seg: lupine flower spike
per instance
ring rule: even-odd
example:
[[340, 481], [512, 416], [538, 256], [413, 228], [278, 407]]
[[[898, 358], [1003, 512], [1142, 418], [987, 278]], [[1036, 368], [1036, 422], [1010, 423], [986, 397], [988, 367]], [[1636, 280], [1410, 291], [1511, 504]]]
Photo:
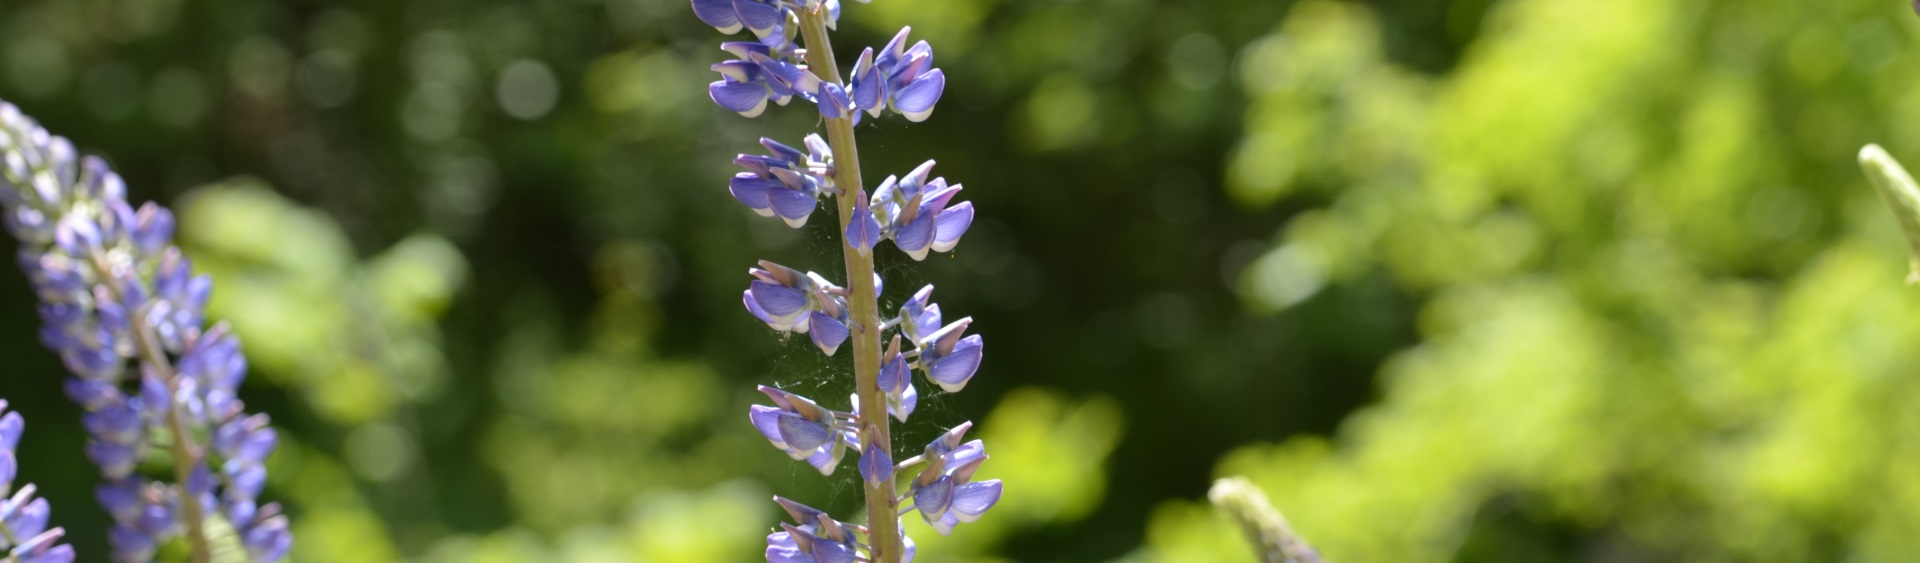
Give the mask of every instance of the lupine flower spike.
[[[880, 49], [864, 49], [844, 81], [833, 60], [828, 31], [836, 27], [840, 6], [838, 0], [690, 0], [695, 17], [723, 33], [751, 32], [756, 40], [721, 44], [733, 58], [713, 65], [722, 78], [709, 85], [709, 96], [723, 108], [751, 118], [795, 97], [814, 103], [827, 134], [805, 137], [805, 151], [762, 138], [767, 154], [740, 154], [734, 162], [743, 169], [728, 182], [729, 194], [759, 217], [777, 217], [791, 227], [802, 228], [823, 200], [832, 200], [840, 214], [846, 270], [847, 286], [837, 285], [826, 276], [763, 261], [751, 270], [741, 303], [752, 316], [782, 335], [804, 334], [829, 357], [851, 342], [856, 389], [847, 411], [836, 411], [790, 391], [760, 386], [774, 404], [749, 407], [749, 422], [776, 448], [830, 476], [850, 449], [859, 454], [857, 465], [867, 506], [867, 527], [840, 523], [821, 511], [776, 496], [792, 519], [767, 537], [767, 560], [782, 563], [910, 562], [915, 546], [898, 525], [903, 501], [943, 535], [982, 516], [1000, 498], [1000, 481], [972, 479], [987, 457], [981, 441], [959, 442], [970, 423], [962, 424], [909, 460], [895, 464], [888, 420], [907, 422], [919, 399], [912, 373], [918, 372], [945, 392], [960, 392], [977, 372], [982, 358], [983, 338], [967, 334], [972, 317], [944, 324], [940, 307], [930, 301], [932, 286], [921, 288], [887, 319], [879, 313], [880, 277], [874, 273], [873, 250], [884, 239], [915, 260], [953, 249], [974, 220], [972, 203], [954, 201], [962, 186], [931, 175], [932, 160], [901, 176], [889, 176], [870, 192], [862, 182], [853, 134], [859, 120], [894, 113], [916, 122], [929, 118], [946, 85], [945, 74], [933, 66], [933, 50], [925, 40], [908, 44], [910, 29], [904, 28]], [[909, 467], [925, 464], [901, 495], [896, 478]]]
[[[174, 221], [167, 209], [149, 202], [136, 209], [127, 201], [125, 185], [100, 157], [79, 157], [70, 141], [51, 134], [9, 104], [0, 101], [0, 208], [7, 230], [22, 243], [16, 258], [40, 301], [41, 341], [59, 356], [72, 376], [63, 386], [68, 397], [84, 409], [83, 424], [90, 438], [84, 449], [104, 479], [95, 496], [116, 522], [108, 537], [116, 561], [149, 561], [160, 544], [184, 533], [196, 562], [210, 559], [205, 520], [219, 516], [235, 530], [252, 561], [264, 563], [283, 559], [292, 542], [287, 520], [276, 504], [256, 504], [265, 481], [264, 463], [278, 440], [265, 415], [248, 415], [236, 395], [248, 367], [237, 339], [224, 324], [205, 327], [204, 311], [212, 287], [208, 277], [192, 275], [191, 263], [172, 242]], [[142, 477], [134, 470], [162, 448], [173, 462], [172, 483]]]

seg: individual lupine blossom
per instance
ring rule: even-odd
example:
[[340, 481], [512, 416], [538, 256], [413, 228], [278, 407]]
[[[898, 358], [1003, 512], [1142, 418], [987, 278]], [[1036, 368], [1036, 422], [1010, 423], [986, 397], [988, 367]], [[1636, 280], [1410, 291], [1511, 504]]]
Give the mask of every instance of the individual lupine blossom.
[[928, 524], [943, 535], [949, 534], [957, 524], [974, 522], [998, 501], [1002, 492], [1002, 482], [997, 479], [971, 483], [972, 475], [988, 457], [982, 441], [976, 439], [962, 444], [960, 440], [971, 426], [971, 421], [955, 427], [929, 444], [920, 459], [928, 465], [912, 482], [907, 496]]
[[[15, 449], [24, 431], [24, 419], [16, 412], [6, 412], [0, 419], [0, 497], [7, 497], [0, 501], [0, 550], [5, 550], [8, 556], [5, 560], [11, 563], [72, 563], [76, 554], [69, 545], [56, 543], [65, 535], [62, 528], [48, 529], [51, 508], [45, 499], [35, 497], [36, 486], [32, 484], [23, 485], [16, 491], [11, 487], [19, 469]], [[6, 411], [7, 402], [0, 398], [0, 411]]]
[[832, 475], [849, 447], [858, 447], [857, 430], [852, 423], [853, 415], [826, 409], [810, 399], [772, 387], [759, 386], [758, 390], [772, 398], [776, 406], [751, 405], [749, 415], [750, 422], [777, 448], [788, 453], [793, 460], [805, 460], [824, 475]]
[[[79, 157], [69, 141], [52, 135], [9, 103], [0, 102], [0, 206], [7, 230], [22, 242], [17, 260], [40, 300], [41, 342], [57, 353], [73, 376], [65, 383], [66, 394], [86, 411], [82, 421], [90, 439], [84, 450], [105, 478], [95, 496], [117, 522], [109, 537], [116, 561], [149, 561], [157, 545], [189, 529], [188, 506], [226, 518], [255, 562], [283, 559], [292, 542], [278, 504], [256, 505], [265, 476], [262, 464], [277, 440], [264, 415], [248, 416], [236, 395], [247, 367], [237, 340], [224, 325], [202, 328], [211, 280], [192, 274], [190, 262], [172, 242], [174, 220], [166, 209], [150, 202], [135, 210], [126, 200], [125, 185], [101, 158]], [[135, 469], [162, 445], [189, 459], [190, 473], [171, 486], [137, 475]], [[171, 436], [176, 429], [186, 435], [185, 443], [152, 443], [152, 436]]]
[[[808, 334], [815, 345], [828, 355], [832, 356], [850, 335], [848, 324], [847, 290], [831, 283], [817, 273], [809, 272], [803, 274], [796, 270], [767, 261], [760, 261], [760, 267], [750, 269], [749, 274], [755, 278], [743, 295], [743, 303], [749, 312], [777, 331]], [[876, 275], [876, 294], [880, 287]]]
[[971, 225], [975, 212], [970, 201], [947, 207], [962, 188], [960, 184], [949, 185], [944, 178], [928, 179], [935, 161], [927, 161], [903, 177], [890, 176], [883, 180], [869, 201], [856, 201], [855, 218], [848, 226], [847, 239], [864, 251], [884, 239], [889, 240], [915, 260], [923, 260], [930, 251], [945, 252], [952, 250]]
[[[864, 535], [868, 531], [862, 526], [838, 522], [824, 512], [776, 495], [773, 500], [784, 508], [794, 523], [782, 523], [782, 531], [772, 533], [767, 537], [768, 547], [766, 553], [767, 560], [772, 563], [847, 563], [866, 560], [856, 551], [859, 544], [856, 532]], [[910, 563], [915, 555], [915, 544], [902, 533], [903, 549], [902, 563]]]
[[932, 66], [933, 53], [929, 44], [923, 40], [909, 47], [905, 44], [911, 28], [905, 26], [877, 54], [870, 48], [864, 50], [853, 68], [849, 82], [852, 105], [874, 117], [880, 117], [884, 110], [891, 110], [914, 122], [921, 122], [929, 117], [944, 90], [946, 80], [943, 71]]
[[769, 155], [739, 154], [733, 162], [747, 171], [736, 174], [729, 182], [729, 191], [733, 197], [762, 217], [779, 217], [791, 227], [800, 228], [816, 208], [820, 197], [834, 193], [835, 187], [832, 178], [832, 153], [825, 140], [816, 134], [804, 138], [805, 152], [764, 137], [760, 142], [768, 151]]

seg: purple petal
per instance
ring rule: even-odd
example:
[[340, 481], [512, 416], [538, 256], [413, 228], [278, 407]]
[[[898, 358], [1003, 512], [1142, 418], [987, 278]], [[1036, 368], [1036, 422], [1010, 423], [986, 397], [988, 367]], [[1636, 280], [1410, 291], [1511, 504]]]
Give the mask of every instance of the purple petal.
[[756, 280], [750, 284], [749, 293], [764, 311], [776, 317], [783, 317], [797, 313], [806, 307], [807, 297], [805, 293], [799, 289]]
[[905, 422], [914, 410], [917, 404], [917, 391], [910, 381], [896, 398], [890, 398], [889, 411], [898, 421]]
[[246, 532], [244, 542], [248, 552], [253, 556], [253, 560], [262, 563], [270, 563], [283, 559], [291, 546], [292, 538], [287, 527], [287, 520], [283, 517], [274, 517]]
[[780, 434], [778, 423], [780, 413], [785, 412], [777, 408], [757, 404], [750, 406], [749, 419], [755, 428], [776, 447], [785, 450], [789, 448]]
[[[15, 511], [6, 517], [5, 523], [11, 533], [21, 537], [30, 537], [39, 535], [46, 529], [50, 516], [50, 507], [45, 498], [36, 498], [22, 506], [16, 504], [12, 507]], [[12, 502], [17, 502], [21, 499], [17, 494]]]
[[810, 452], [828, 443], [832, 436], [832, 431], [825, 426], [796, 414], [782, 412], [776, 415], [776, 427], [783, 441], [797, 451]]
[[840, 345], [846, 341], [849, 336], [849, 330], [842, 321], [819, 311], [809, 312], [810, 335], [814, 343], [828, 356], [832, 356]]
[[884, 445], [874, 444], [869, 444], [863, 448], [859, 464], [859, 469], [864, 479], [869, 485], [878, 486], [882, 484], [892, 483], [894, 467], [893, 462]]
[[877, 385], [884, 393], [895, 394], [902, 392], [908, 383], [907, 370], [904, 355], [895, 353], [884, 362], [877, 375]]
[[752, 296], [751, 290], [743, 291], [743, 303], [746, 309], [755, 317], [765, 323], [778, 329], [782, 323], [766, 312]]
[[846, 450], [844, 443], [837, 441], [831, 445], [820, 449], [807, 458], [808, 463], [814, 467], [823, 475], [831, 475], [837, 468]]
[[692, 8], [697, 17], [703, 22], [714, 27], [724, 34], [732, 34], [741, 30], [742, 24], [731, 0], [692, 0]]
[[947, 510], [951, 501], [953, 490], [953, 482], [945, 477], [940, 477], [928, 485], [918, 488], [912, 492], [915, 508], [919, 510], [927, 521], [931, 523]]
[[901, 29], [877, 54], [874, 66], [884, 71], [889, 70], [901, 60], [905, 52], [905, 42], [911, 30], [910, 26]]
[[945, 85], [944, 73], [938, 68], [917, 77], [910, 83], [895, 93], [890, 105], [894, 111], [900, 113], [913, 122], [922, 122], [929, 117], [941, 95]]
[[923, 208], [929, 208], [935, 211], [945, 210], [951, 199], [963, 188], [959, 184], [949, 186], [943, 178], [934, 178], [925, 188], [922, 202]]
[[847, 115], [851, 110], [852, 103], [844, 89], [836, 84], [829, 83], [821, 85], [818, 105], [821, 116], [825, 119], [838, 119]]
[[894, 238], [896, 246], [916, 260], [921, 260], [925, 257], [933, 239], [934, 231], [934, 216], [922, 214], [895, 233]]
[[811, 194], [783, 186], [768, 191], [769, 201], [774, 212], [784, 220], [791, 227], [798, 228], [804, 225], [809, 216], [817, 206], [817, 199]]
[[[0, 417], [0, 451], [14, 451], [24, 431], [24, 419], [16, 412], [9, 412]], [[0, 408], [4, 408], [4, 403], [0, 403]]]
[[733, 0], [732, 4], [738, 15], [738, 21], [749, 29], [757, 33], [769, 30], [784, 23], [785, 19], [783, 10], [773, 3], [766, 0]]
[[766, 148], [773, 157], [791, 163], [797, 163], [805, 160], [806, 154], [798, 149], [788, 146], [766, 137], [762, 137], [760, 140], [761, 145]]
[[769, 190], [778, 186], [777, 182], [764, 178], [752, 173], [738, 173], [729, 181], [729, 193], [738, 201], [750, 208], [758, 215], [769, 217], [774, 215], [769, 198]]
[[885, 94], [882, 77], [878, 71], [873, 68], [873, 50], [869, 47], [863, 51], [853, 70], [849, 84], [851, 100], [856, 109], [867, 111], [872, 117], [878, 117], [884, 106]]
[[959, 341], [951, 353], [943, 356], [934, 362], [929, 371], [929, 376], [941, 387], [948, 392], [956, 392], [961, 391], [977, 370], [982, 357], [983, 341], [979, 335], [970, 335]]
[[974, 209], [970, 202], [964, 202], [939, 213], [936, 218], [935, 232], [931, 248], [937, 252], [947, 252], [956, 246], [959, 240], [969, 228], [974, 216]]
[[848, 223], [845, 233], [846, 243], [853, 247], [863, 256], [867, 255], [871, 248], [877, 244], [881, 227], [877, 219], [873, 216], [866, 192], [862, 189], [857, 191], [854, 197], [854, 216]]
[[717, 105], [746, 117], [755, 117], [765, 110], [768, 99], [768, 90], [764, 84], [723, 80], [710, 83], [709, 88], [710, 97]]

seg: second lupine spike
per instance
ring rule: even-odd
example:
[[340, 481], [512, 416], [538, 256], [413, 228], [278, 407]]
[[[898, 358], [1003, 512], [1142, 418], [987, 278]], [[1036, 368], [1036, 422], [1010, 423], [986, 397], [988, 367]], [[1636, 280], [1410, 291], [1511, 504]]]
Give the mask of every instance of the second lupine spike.
[[[838, 286], [823, 276], [763, 261], [753, 269], [741, 303], [751, 315], [779, 333], [805, 333], [829, 357], [855, 337], [856, 390], [848, 412], [835, 411], [788, 391], [761, 386], [774, 405], [751, 405], [748, 420], [774, 447], [831, 475], [848, 449], [856, 452], [871, 529], [840, 523], [822, 512], [776, 496], [793, 521], [767, 536], [767, 561], [783, 563], [910, 562], [915, 544], [899, 527], [897, 472], [915, 463], [926, 463], [905, 497], [939, 533], [979, 517], [1000, 499], [999, 480], [973, 481], [974, 473], [987, 458], [981, 441], [958, 442], [971, 423], [963, 423], [928, 446], [926, 453], [895, 466], [887, 436], [888, 417], [906, 422], [919, 398], [911, 376], [916, 370], [949, 393], [962, 390], [978, 369], [984, 344], [980, 336], [966, 334], [971, 317], [945, 324], [928, 286], [913, 294], [892, 319], [877, 318], [881, 278], [874, 272], [872, 250], [885, 239], [917, 261], [931, 252], [950, 252], [974, 221], [973, 204], [953, 201], [962, 187], [931, 176], [932, 160], [903, 176], [888, 178], [869, 194], [860, 180], [852, 128], [862, 119], [896, 112], [912, 122], [927, 120], [945, 89], [945, 74], [933, 66], [933, 50], [925, 40], [908, 45], [910, 28], [903, 28], [881, 50], [864, 49], [844, 83], [836, 69], [817, 68], [808, 63], [830, 64], [831, 48], [825, 39], [840, 15], [837, 0], [690, 0], [696, 17], [724, 33], [751, 31], [760, 41], [722, 44], [735, 59], [713, 65], [723, 78], [709, 86], [711, 97], [723, 108], [752, 117], [795, 96], [814, 103], [832, 141], [809, 135], [806, 153], [763, 138], [768, 155], [741, 154], [734, 162], [744, 169], [729, 181], [729, 193], [756, 214], [802, 228], [823, 197], [852, 197], [839, 203], [848, 281], [873, 276], [873, 288]], [[792, 41], [797, 33], [809, 42], [804, 50]]]
[[[58, 354], [73, 376], [64, 387], [70, 399], [88, 411], [82, 421], [91, 439], [84, 449], [105, 480], [95, 495], [117, 522], [108, 539], [118, 561], [147, 561], [159, 544], [186, 531], [198, 559], [209, 557], [203, 523], [213, 506], [235, 528], [252, 560], [264, 563], [284, 558], [292, 539], [277, 505], [254, 506], [264, 475], [263, 462], [276, 440], [263, 415], [247, 416], [236, 394], [247, 368], [237, 340], [223, 325], [203, 326], [211, 281], [192, 274], [190, 263], [172, 243], [173, 219], [165, 209], [150, 203], [136, 210], [127, 203], [125, 184], [101, 158], [78, 156], [69, 141], [50, 134], [12, 105], [0, 102], [0, 201], [9, 231], [22, 242], [18, 261], [41, 300], [42, 342]], [[132, 472], [136, 465], [164, 446], [176, 461], [173, 484], [150, 481]], [[201, 435], [224, 435], [242, 446], [235, 449], [193, 442]], [[164, 442], [150, 443], [150, 436], [172, 436]]]

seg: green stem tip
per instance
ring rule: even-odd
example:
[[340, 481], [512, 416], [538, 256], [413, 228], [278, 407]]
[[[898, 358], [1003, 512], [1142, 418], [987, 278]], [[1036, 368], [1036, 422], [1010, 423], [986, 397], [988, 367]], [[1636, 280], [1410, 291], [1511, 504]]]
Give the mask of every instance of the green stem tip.
[[1920, 187], [1913, 178], [1887, 151], [1875, 144], [1868, 144], [1858, 153], [1861, 167], [1891, 209], [1907, 240], [1910, 252], [1908, 284], [1920, 284]]

